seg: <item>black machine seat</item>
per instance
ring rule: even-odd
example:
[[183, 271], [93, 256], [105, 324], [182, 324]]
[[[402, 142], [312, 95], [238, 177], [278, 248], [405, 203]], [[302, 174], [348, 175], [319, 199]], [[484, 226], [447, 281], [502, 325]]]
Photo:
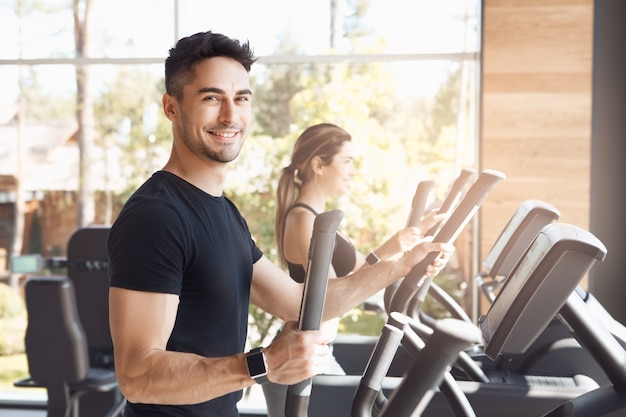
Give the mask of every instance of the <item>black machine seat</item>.
[[[118, 386], [114, 370], [91, 367], [89, 359], [87, 340], [78, 315], [73, 284], [68, 277], [31, 277], [25, 283], [25, 296], [28, 315], [28, 326], [26, 331], [25, 342], [30, 378], [14, 382], [17, 387], [43, 387], [47, 389], [48, 398], [47, 417], [79, 417], [78, 398], [87, 393], [96, 391], [103, 392], [116, 390]], [[121, 397], [106, 415], [106, 417], [121, 416], [125, 400]]]

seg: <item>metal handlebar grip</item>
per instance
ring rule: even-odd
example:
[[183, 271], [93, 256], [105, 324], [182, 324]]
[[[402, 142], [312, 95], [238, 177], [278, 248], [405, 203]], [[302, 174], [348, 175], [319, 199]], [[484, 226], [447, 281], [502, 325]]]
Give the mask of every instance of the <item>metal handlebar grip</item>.
[[[433, 238], [433, 242], [440, 242], [453, 243], [466, 225], [481, 206], [495, 185], [505, 179], [505, 175], [499, 171], [485, 170], [471, 187], [445, 224]], [[418, 290], [425, 297], [429, 284], [424, 285], [426, 280], [426, 268], [439, 256], [439, 252], [430, 252], [423, 260], [414, 266], [395, 292], [391, 304], [391, 310], [405, 313], [409, 302]]]
[[421, 219], [424, 214], [426, 204], [428, 197], [430, 193], [434, 187], [434, 181], [430, 180], [425, 180], [418, 183], [412, 202], [411, 207], [411, 211], [408, 217], [406, 227], [419, 227]]
[[[318, 330], [320, 326], [323, 312], [328, 280], [328, 276], [333, 253], [337, 227], [343, 218], [343, 212], [338, 210], [321, 213], [316, 216], [310, 245], [299, 320], [299, 329], [304, 330]], [[308, 413], [308, 406], [311, 389], [312, 377], [288, 387], [285, 408], [285, 417], [305, 417]]]

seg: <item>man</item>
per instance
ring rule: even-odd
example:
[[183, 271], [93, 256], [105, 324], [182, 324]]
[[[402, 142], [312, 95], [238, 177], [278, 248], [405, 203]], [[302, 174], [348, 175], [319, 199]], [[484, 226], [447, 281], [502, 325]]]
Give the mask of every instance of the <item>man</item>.
[[[139, 188], [128, 201], [111, 229], [108, 245], [110, 261], [110, 324], [114, 344], [115, 366], [120, 387], [128, 402], [124, 417], [149, 416], [208, 416], [235, 417], [242, 389], [265, 379], [288, 385], [309, 378], [321, 370], [328, 355], [327, 337], [320, 331], [299, 331], [297, 322], [303, 287], [264, 257], [252, 239], [246, 223], [235, 206], [222, 194], [228, 163], [236, 158], [246, 137], [251, 115], [250, 67], [255, 60], [249, 45], [218, 34], [207, 32], [181, 39], [171, 51], [165, 63], [166, 92], [162, 100], [164, 113], [172, 123], [173, 143], [169, 161]], [[453, 249], [448, 245], [423, 241], [395, 261], [384, 261], [329, 284], [323, 319], [338, 317], [406, 274], [430, 251], [440, 251], [445, 259]], [[249, 302], [288, 322], [277, 338], [260, 352], [244, 353]], [[439, 259], [429, 266], [429, 273], [437, 273], [446, 261]], [[266, 368], [267, 373], [255, 370], [255, 365]]]

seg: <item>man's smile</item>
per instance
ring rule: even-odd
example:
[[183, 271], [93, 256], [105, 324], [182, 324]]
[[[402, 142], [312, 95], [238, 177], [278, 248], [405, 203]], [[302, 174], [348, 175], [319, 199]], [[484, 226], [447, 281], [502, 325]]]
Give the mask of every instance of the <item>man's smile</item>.
[[237, 136], [240, 132], [241, 131], [209, 131], [210, 134], [221, 137], [227, 139], [231, 139]]

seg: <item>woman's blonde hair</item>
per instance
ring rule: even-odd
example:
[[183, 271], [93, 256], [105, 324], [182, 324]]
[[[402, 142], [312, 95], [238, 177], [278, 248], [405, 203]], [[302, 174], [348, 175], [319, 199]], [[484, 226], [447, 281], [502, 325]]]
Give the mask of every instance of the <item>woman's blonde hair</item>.
[[339, 153], [344, 143], [351, 140], [351, 135], [343, 129], [330, 123], [321, 123], [310, 127], [303, 131], [294, 144], [291, 156], [291, 163], [282, 169], [278, 184], [276, 198], [275, 229], [279, 261], [282, 267], [286, 268], [286, 261], [284, 255], [284, 233], [287, 213], [297, 198], [300, 186], [310, 180], [314, 176], [311, 164], [312, 158], [319, 157], [323, 165], [327, 165], [331, 163], [334, 156]]

